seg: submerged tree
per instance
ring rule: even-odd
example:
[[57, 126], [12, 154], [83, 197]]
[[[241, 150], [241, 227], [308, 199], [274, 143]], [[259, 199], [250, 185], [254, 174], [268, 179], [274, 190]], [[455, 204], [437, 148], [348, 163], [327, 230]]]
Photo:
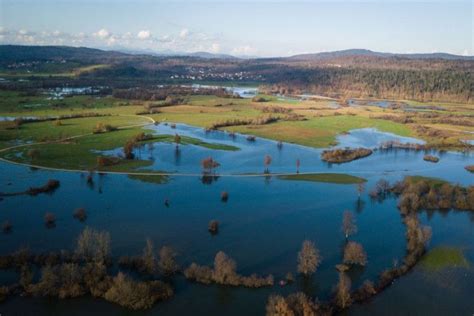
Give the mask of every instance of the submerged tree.
[[135, 140], [130, 140], [126, 142], [123, 148], [123, 151], [125, 158], [130, 160], [134, 158], [134, 154], [133, 151], [136, 145], [136, 144]]
[[178, 148], [181, 142], [181, 137], [180, 135], [176, 133], [174, 137], [174, 141], [176, 145], [176, 148]]
[[296, 162], [296, 173], [299, 174], [300, 164], [300, 159], [297, 159]]
[[356, 242], [352, 241], [349, 241], [345, 247], [344, 251], [344, 255], [343, 262], [346, 264], [358, 264], [362, 266], [365, 266], [367, 262], [367, 255], [362, 245]]
[[220, 166], [220, 164], [211, 157], [207, 157], [209, 158], [206, 158], [201, 161], [201, 165], [205, 172], [211, 173], [214, 169]]
[[179, 270], [179, 266], [176, 261], [176, 253], [172, 248], [167, 246], [164, 246], [160, 249], [159, 254], [159, 258], [158, 265], [161, 272], [166, 275], [171, 275], [175, 273]]
[[76, 253], [80, 256], [85, 260], [92, 259], [96, 261], [104, 261], [109, 254], [110, 250], [110, 234], [105, 231], [97, 231], [88, 227], [86, 227], [82, 232], [79, 237], [77, 241]]
[[343, 217], [342, 230], [344, 234], [346, 239], [351, 235], [356, 233], [358, 229], [357, 228], [352, 212], [351, 212], [347, 210], [343, 212]]
[[314, 273], [319, 265], [321, 261], [321, 257], [318, 250], [315, 246], [313, 242], [308, 240], [303, 241], [301, 250], [298, 253], [297, 261], [298, 263], [297, 268], [298, 272], [308, 276]]
[[339, 281], [336, 288], [335, 302], [338, 307], [342, 309], [344, 309], [348, 307], [352, 304], [352, 300], [350, 291], [351, 285], [351, 281], [349, 277], [343, 272], [339, 272]]
[[264, 173], [269, 173], [269, 167], [272, 161], [272, 159], [270, 155], [265, 155], [264, 160], [264, 164], [265, 168]]

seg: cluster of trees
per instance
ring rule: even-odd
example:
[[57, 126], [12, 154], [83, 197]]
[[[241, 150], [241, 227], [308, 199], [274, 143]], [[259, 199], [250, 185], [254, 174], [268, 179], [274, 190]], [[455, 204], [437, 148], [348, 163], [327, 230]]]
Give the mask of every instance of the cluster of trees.
[[350, 149], [346, 148], [347, 149], [342, 149], [326, 150], [322, 152], [321, 157], [324, 161], [331, 163], [340, 163], [349, 162], [358, 159], [366, 157], [372, 154], [372, 150], [365, 148]]
[[49, 179], [45, 185], [38, 187], [31, 187], [26, 190], [22, 192], [6, 193], [0, 192], [0, 197], [3, 196], [13, 196], [27, 194], [25, 195], [35, 196], [44, 193], [51, 194], [55, 191], [60, 187], [60, 181], [55, 179]]
[[125, 268], [138, 271], [138, 272], [151, 275], [160, 274], [168, 276], [172, 275], [178, 272], [180, 268], [176, 260], [177, 253], [170, 246], [162, 246], [159, 251], [156, 257], [153, 243], [150, 239], [146, 239], [146, 246], [144, 247], [142, 256], [135, 257], [123, 256], [119, 259], [119, 266]]
[[210, 130], [215, 130], [224, 127], [234, 126], [247, 125], [263, 125], [272, 123], [278, 121], [279, 118], [275, 116], [269, 115], [265, 115], [267, 116], [262, 116], [252, 119], [244, 119], [240, 118], [228, 119], [224, 121], [214, 123], [210, 125], [207, 129]]
[[215, 256], [213, 268], [206, 266], [201, 266], [193, 262], [184, 272], [184, 274], [187, 279], [206, 284], [215, 283], [225, 285], [251, 287], [255, 288], [262, 287], [271, 286], [275, 283], [272, 275], [265, 277], [260, 277], [255, 274], [248, 276], [242, 276], [236, 272], [237, 266], [234, 260], [226, 255], [224, 252], [220, 251]]
[[[0, 288], [0, 301], [4, 299], [9, 295], [15, 295], [45, 297], [70, 298], [89, 295], [109, 301], [131, 309], [144, 309], [149, 308], [156, 302], [170, 298], [174, 294], [171, 286], [155, 278], [139, 282], [121, 271], [115, 276], [108, 275], [108, 269], [111, 265], [110, 254], [110, 235], [106, 232], [97, 231], [86, 227], [77, 240], [77, 245], [74, 253], [63, 252], [37, 255], [33, 255], [26, 249], [22, 249], [13, 254], [0, 257], [0, 269], [14, 269], [19, 271], [19, 281], [14, 284]], [[161, 271], [174, 272], [178, 269], [174, 258], [175, 254], [169, 247], [162, 247], [159, 253], [160, 259], [155, 263], [152, 248], [147, 244], [142, 259], [146, 264], [145, 266], [159, 267]], [[40, 267], [40, 275], [39, 280], [35, 282], [35, 267]]]
[[165, 101], [166, 105], [175, 105], [184, 102], [184, 98], [181, 96], [200, 95], [213, 95], [226, 98], [235, 98], [235, 96], [223, 88], [215, 88], [199, 87], [176, 85], [166, 85], [168, 86], [152, 87], [143, 87], [123, 89], [114, 89], [112, 95], [117, 98], [133, 100], [156, 101]]

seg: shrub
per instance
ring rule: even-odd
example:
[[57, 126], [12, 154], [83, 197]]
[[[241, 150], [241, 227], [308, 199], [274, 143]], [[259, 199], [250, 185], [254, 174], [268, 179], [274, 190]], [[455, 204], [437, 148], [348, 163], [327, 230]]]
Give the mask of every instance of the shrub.
[[229, 196], [228, 192], [224, 191], [222, 192], [221, 193], [221, 201], [226, 202], [227, 202]]
[[87, 288], [93, 297], [103, 297], [106, 291], [110, 288], [111, 284], [111, 279], [107, 274], [107, 269], [103, 261], [97, 261], [95, 262], [87, 262], [83, 270], [83, 280]]
[[60, 266], [59, 271], [60, 281], [60, 285], [58, 294], [59, 298], [70, 298], [77, 297], [81, 296], [85, 294], [85, 289], [83, 285], [82, 272], [80, 268], [77, 264], [71, 263], [65, 263]]
[[474, 165], [467, 165], [469, 166], [465, 166], [465, 169], [470, 172], [473, 173], [474, 173]]
[[209, 171], [207, 172], [211, 172], [214, 169], [220, 166], [220, 164], [211, 157], [207, 157], [209, 158], [206, 158], [201, 161], [201, 165], [203, 169]]
[[7, 221], [3, 222], [2, 226], [2, 230], [4, 233], [8, 233], [11, 232], [13, 226], [12, 225], [10, 221], [9, 220], [5, 220]]
[[47, 212], [46, 214], [45, 212], [44, 219], [45, 225], [49, 228], [51, 228], [55, 226], [56, 217], [53, 213], [49, 212]]
[[124, 273], [119, 272], [112, 282], [112, 286], [107, 291], [104, 296], [105, 299], [120, 305], [135, 310], [151, 308], [157, 301], [170, 298], [173, 294], [173, 292], [170, 286], [160, 281], [137, 282], [128, 277]]
[[211, 220], [208, 225], [208, 229], [211, 234], [216, 234], [218, 233], [218, 229], [219, 223], [217, 220]]
[[142, 262], [142, 266], [143, 264], [142, 270], [147, 273], [151, 274], [155, 273], [156, 269], [156, 259], [154, 253], [154, 249], [153, 242], [149, 239], [147, 239], [145, 248], [143, 249]]
[[272, 286], [274, 282], [272, 274], [264, 278], [258, 276], [254, 274], [250, 276], [242, 276], [236, 273], [236, 262], [221, 251], [216, 254], [214, 262], [214, 270], [206, 266], [200, 266], [193, 262], [184, 272], [185, 277], [190, 280], [194, 280], [198, 282], [206, 284], [215, 283], [226, 285], [252, 287], [256, 288], [266, 286]]
[[49, 179], [47, 183], [43, 186], [39, 187], [31, 187], [25, 192], [29, 195], [35, 196], [41, 193], [47, 193], [54, 192], [60, 186], [60, 182], [58, 180], [50, 179]]
[[109, 254], [110, 248], [110, 233], [103, 231], [97, 231], [88, 227], [86, 227], [82, 232], [79, 237], [77, 241], [76, 254], [86, 260], [92, 259], [96, 261], [104, 261]]
[[266, 310], [266, 315], [269, 316], [307, 316], [324, 315], [324, 312], [322, 312], [320, 306], [315, 302], [314, 302], [303, 293], [300, 292], [292, 294], [285, 298], [279, 295], [271, 295], [267, 301]]
[[40, 151], [37, 149], [29, 149], [27, 152], [27, 157], [31, 159], [31, 160], [35, 160], [39, 158], [40, 156]]
[[117, 128], [112, 126], [108, 124], [101, 123], [97, 123], [95, 127], [93, 129], [93, 133], [96, 134], [104, 133], [113, 131], [117, 130]]
[[313, 274], [317, 269], [321, 261], [321, 256], [320, 258], [319, 250], [315, 247], [314, 243], [308, 240], [304, 240], [302, 244], [302, 248], [298, 254], [297, 261], [298, 263], [297, 268], [298, 272], [303, 274], [307, 276]]
[[158, 265], [161, 272], [166, 275], [171, 275], [175, 273], [179, 270], [179, 266], [176, 261], [176, 254], [174, 250], [170, 247], [164, 246], [160, 249], [159, 254], [159, 258]]
[[344, 251], [343, 262], [346, 264], [358, 264], [364, 266], [366, 265], [367, 261], [367, 256], [365, 250], [364, 250], [362, 245], [356, 242], [352, 241], [349, 241], [345, 247]]
[[130, 140], [126, 142], [123, 148], [123, 152], [125, 157], [125, 159], [130, 159], [128, 160], [134, 159], [134, 155], [133, 151], [136, 146], [136, 141], [134, 140]]
[[364, 148], [359, 148], [355, 149], [342, 149], [326, 150], [322, 152], [321, 157], [324, 161], [332, 163], [341, 163], [348, 162], [362, 158], [366, 157], [372, 154], [372, 150]]
[[439, 157], [434, 156], [430, 155], [426, 155], [422, 158], [426, 161], [436, 163], [439, 161]]
[[101, 156], [97, 157], [97, 166], [100, 167], [106, 167], [115, 165], [119, 163], [119, 161], [118, 159], [113, 157], [112, 157]]
[[83, 208], [79, 208], [74, 211], [73, 216], [74, 218], [82, 222], [84, 222], [87, 218], [87, 214], [85, 209]]

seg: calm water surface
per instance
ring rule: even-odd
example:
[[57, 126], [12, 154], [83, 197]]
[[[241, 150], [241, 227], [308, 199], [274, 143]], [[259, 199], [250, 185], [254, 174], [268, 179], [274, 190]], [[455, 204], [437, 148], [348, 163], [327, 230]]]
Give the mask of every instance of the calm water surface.
[[[86, 298], [59, 301], [45, 299], [13, 298], [0, 305], [1, 314], [68, 315], [81, 314], [156, 315], [185, 315], [190, 313], [208, 315], [263, 315], [267, 298], [272, 292], [285, 294], [301, 291], [324, 300], [330, 296], [338, 277], [334, 265], [340, 262], [344, 240], [340, 227], [343, 210], [353, 210], [360, 230], [352, 239], [362, 243], [367, 251], [369, 264], [364, 268], [352, 269], [350, 275], [354, 288], [367, 279], [375, 279], [380, 272], [402, 258], [405, 252], [405, 231], [394, 198], [381, 203], [371, 201], [367, 193], [379, 179], [398, 180], [407, 175], [435, 176], [465, 185], [474, 185], [474, 176], [463, 169], [465, 165], [474, 163], [474, 155], [447, 152], [442, 154], [438, 165], [423, 161], [424, 152], [404, 151], [377, 151], [367, 158], [340, 165], [328, 165], [319, 159], [321, 150], [286, 143], [279, 150], [275, 142], [259, 138], [252, 144], [242, 134], [233, 138], [223, 132], [207, 133], [200, 129], [178, 124], [176, 129], [163, 125], [153, 127], [157, 133], [186, 135], [216, 143], [230, 144], [239, 147], [239, 151], [217, 151], [191, 145], [181, 145], [177, 156], [174, 144], [155, 144], [153, 151], [146, 146], [136, 153], [142, 158], [154, 160], [150, 169], [193, 173], [200, 172], [199, 160], [210, 155], [222, 164], [218, 171], [223, 174], [262, 173], [264, 154], [272, 155], [271, 172], [294, 172], [296, 158], [301, 160], [301, 172], [341, 172], [367, 178], [366, 190], [358, 203], [357, 186], [280, 180], [276, 177], [221, 177], [209, 184], [203, 184], [199, 176], [171, 176], [165, 184], [148, 183], [121, 175], [94, 176], [94, 186], [87, 185], [85, 176], [75, 173], [34, 170], [0, 162], [0, 192], [22, 191], [29, 187], [42, 185], [50, 178], [61, 180], [61, 187], [51, 195], [7, 197], [0, 201], [0, 221], [10, 220], [14, 226], [11, 234], [0, 234], [0, 250], [3, 255], [26, 245], [36, 252], [74, 248], [77, 236], [86, 225], [110, 232], [112, 240], [112, 255], [117, 258], [122, 255], [140, 255], [147, 238], [151, 238], [156, 246], [171, 245], [177, 250], [182, 267], [194, 262], [211, 265], [216, 253], [221, 250], [236, 260], [239, 274], [273, 274], [277, 282], [288, 272], [296, 273], [296, 255], [304, 239], [314, 240], [323, 257], [323, 263], [311, 279], [298, 278], [290, 286], [259, 289], [232, 288], [186, 282], [181, 276], [174, 279], [175, 297], [144, 312], [131, 312], [102, 300]], [[396, 315], [409, 314], [418, 315], [473, 314], [474, 303], [471, 299], [474, 281], [472, 268], [452, 268], [434, 273], [418, 267], [368, 304], [356, 306], [346, 313], [358, 315], [389, 313]], [[420, 213], [422, 223], [433, 226], [433, 238], [429, 249], [441, 246], [459, 247], [468, 261], [474, 263], [474, 217], [469, 212]], [[339, 138], [339, 143], [344, 146], [354, 144], [373, 147], [393, 136], [372, 130], [361, 130]], [[85, 207], [89, 217], [84, 225], [72, 218], [73, 209]], [[43, 223], [43, 215], [48, 211], [57, 215], [56, 227], [48, 230]], [[221, 224], [219, 235], [211, 236], [207, 231], [207, 223], [216, 218]], [[14, 282], [16, 276], [2, 271], [0, 277], [4, 283]], [[230, 193], [228, 203], [219, 201], [222, 190]], [[164, 205], [165, 199], [169, 199], [170, 207]], [[445, 280], [452, 280], [447, 286]]]

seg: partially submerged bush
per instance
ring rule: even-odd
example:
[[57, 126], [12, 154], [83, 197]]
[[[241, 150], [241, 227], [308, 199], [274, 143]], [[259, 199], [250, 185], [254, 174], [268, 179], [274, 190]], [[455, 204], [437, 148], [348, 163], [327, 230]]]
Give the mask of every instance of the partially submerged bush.
[[206, 158], [201, 161], [201, 165], [204, 170], [208, 172], [212, 172], [212, 170], [220, 166], [220, 164], [211, 157], [207, 157], [209, 158]]
[[313, 242], [308, 240], [304, 240], [302, 244], [302, 248], [298, 254], [297, 260], [298, 264], [297, 268], [298, 272], [308, 276], [316, 272], [317, 268], [320, 264], [321, 260], [321, 256], [320, 256], [319, 251], [315, 246]]
[[465, 169], [470, 172], [473, 173], [474, 173], [474, 165], [467, 165], [469, 166], [465, 166]]
[[208, 229], [211, 234], [217, 234], [218, 232], [219, 226], [219, 222], [216, 220], [211, 220], [208, 225]]
[[85, 260], [104, 261], [109, 254], [110, 250], [110, 233], [103, 231], [97, 231], [88, 227], [86, 227], [82, 232], [79, 237], [77, 241], [76, 254]]
[[179, 266], [176, 261], [176, 253], [172, 248], [167, 246], [163, 246], [160, 250], [159, 253], [159, 257], [158, 266], [160, 270], [160, 272], [166, 275], [171, 275], [175, 273], [179, 270]]
[[2, 226], [2, 230], [4, 233], [8, 233], [11, 232], [13, 226], [9, 220], [5, 220], [7, 221], [3, 222]]
[[151, 308], [157, 301], [168, 299], [173, 295], [173, 291], [170, 286], [160, 281], [137, 282], [120, 272], [112, 281], [112, 286], [108, 289], [104, 296], [105, 299], [120, 305], [135, 310]]
[[45, 212], [44, 219], [45, 225], [49, 228], [51, 228], [55, 226], [56, 218], [56, 216], [52, 213], [51, 212], [47, 212], [46, 214]]
[[344, 255], [343, 262], [346, 264], [357, 264], [363, 266], [365, 266], [367, 262], [367, 256], [365, 251], [362, 245], [356, 242], [352, 241], [351, 241], [346, 244], [344, 251]]
[[221, 251], [216, 254], [214, 262], [214, 269], [206, 266], [200, 266], [193, 262], [184, 272], [185, 278], [206, 284], [215, 283], [225, 285], [238, 286], [253, 287], [258, 288], [256, 287], [272, 286], [274, 282], [272, 274], [264, 278], [258, 276], [254, 274], [250, 276], [242, 276], [236, 273], [236, 262]]
[[229, 196], [228, 192], [224, 191], [222, 192], [221, 193], [221, 199], [223, 202], [227, 202]]
[[322, 315], [324, 314], [320, 306], [317, 302], [313, 301], [302, 292], [297, 292], [299, 293], [291, 294], [286, 298], [279, 295], [271, 295], [268, 299], [266, 306], [266, 316], [309, 316]]
[[422, 158], [426, 161], [436, 163], [439, 161], [439, 157], [434, 156], [430, 155], [426, 155]]
[[60, 182], [58, 180], [50, 179], [49, 179], [47, 183], [44, 186], [40, 187], [31, 187], [25, 192], [29, 195], [35, 196], [41, 193], [49, 193], [55, 191], [60, 186]]
[[324, 161], [332, 163], [341, 163], [348, 162], [362, 158], [366, 157], [372, 154], [372, 150], [365, 148], [359, 148], [355, 149], [342, 149], [326, 150], [322, 152], [321, 157]]
[[87, 214], [85, 209], [83, 208], [79, 208], [74, 211], [73, 216], [74, 218], [82, 222], [84, 222], [87, 218]]

